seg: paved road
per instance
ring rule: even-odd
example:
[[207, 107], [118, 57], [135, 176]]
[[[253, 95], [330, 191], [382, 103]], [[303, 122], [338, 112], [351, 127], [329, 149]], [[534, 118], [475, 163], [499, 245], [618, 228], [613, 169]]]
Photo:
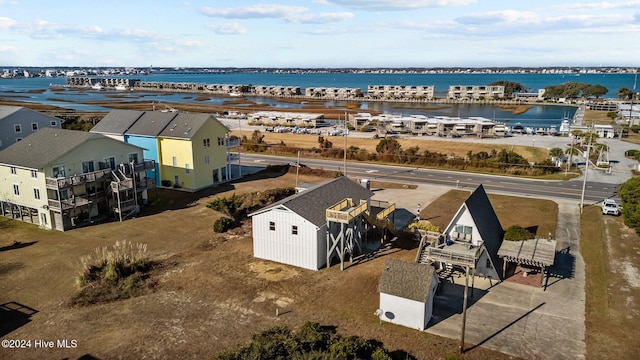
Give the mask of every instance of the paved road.
[[[482, 183], [488, 192], [499, 193], [509, 193], [522, 196], [549, 198], [561, 198], [573, 200], [579, 203], [581, 199], [583, 183], [582, 179], [577, 179], [566, 181], [548, 181], [509, 177], [427, 169], [413, 167], [380, 165], [354, 162], [347, 162], [347, 175], [354, 177], [385, 181], [393, 181], [416, 184], [437, 185], [470, 189], [474, 189]], [[587, 181], [585, 188], [585, 196], [584, 201], [586, 205], [597, 203], [603, 199], [615, 196], [617, 184]], [[252, 166], [286, 164], [297, 161], [297, 158], [252, 154], [242, 154], [241, 165]], [[328, 170], [343, 170], [344, 163], [342, 161], [318, 159], [301, 159], [301, 163], [313, 168], [320, 168]]]

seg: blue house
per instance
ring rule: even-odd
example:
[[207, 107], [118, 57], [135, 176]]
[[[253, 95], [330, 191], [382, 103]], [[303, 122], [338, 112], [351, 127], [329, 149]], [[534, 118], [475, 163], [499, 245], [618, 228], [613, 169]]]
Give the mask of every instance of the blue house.
[[146, 176], [150, 178], [155, 178], [155, 183], [159, 185], [161, 179], [159, 149], [160, 146], [158, 136], [165, 128], [178, 114], [177, 112], [143, 111], [127, 110], [113, 110], [108, 114], [89, 131], [102, 134], [139, 147], [143, 148], [143, 158], [146, 160], [155, 160], [155, 171], [151, 170], [147, 171]]
[[161, 161], [160, 156], [160, 145], [158, 136], [165, 128], [178, 114], [177, 112], [169, 112], [147, 111], [128, 129], [124, 135], [124, 141], [131, 144], [144, 148], [143, 155], [144, 159], [154, 160], [156, 164], [156, 168], [153, 174], [150, 170], [146, 176], [155, 176], [156, 182], [159, 186], [162, 177], [160, 165]]

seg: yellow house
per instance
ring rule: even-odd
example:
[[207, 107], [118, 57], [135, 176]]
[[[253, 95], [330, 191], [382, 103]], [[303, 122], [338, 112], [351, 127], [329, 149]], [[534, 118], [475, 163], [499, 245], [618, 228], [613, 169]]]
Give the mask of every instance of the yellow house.
[[210, 114], [194, 113], [178, 113], [158, 136], [159, 149], [161, 182], [163, 186], [171, 186], [191, 191], [196, 191], [216, 184], [230, 178], [230, 170], [227, 159], [227, 137], [228, 129]]
[[102, 135], [80, 131], [48, 128], [43, 128], [0, 152], [0, 214], [6, 217], [36, 224], [45, 229], [67, 230], [111, 217], [122, 219], [135, 214], [147, 198], [147, 189], [155, 183], [146, 178], [146, 170], [155, 168], [155, 163], [144, 161], [142, 157], [143, 149]]

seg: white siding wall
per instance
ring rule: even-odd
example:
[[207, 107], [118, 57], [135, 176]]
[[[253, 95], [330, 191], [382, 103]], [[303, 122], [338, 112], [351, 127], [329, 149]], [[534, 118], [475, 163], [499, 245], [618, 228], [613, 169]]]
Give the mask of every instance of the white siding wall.
[[[319, 262], [325, 255], [318, 253], [321, 248], [318, 238], [326, 234], [322, 231], [318, 231], [316, 226], [293, 212], [283, 210], [273, 209], [260, 214], [254, 215], [252, 219], [252, 226], [254, 257], [278, 262], [313, 270], [317, 270], [324, 265], [324, 261]], [[298, 225], [298, 235], [292, 235], [292, 225]], [[275, 222], [275, 231], [270, 230], [268, 222]], [[326, 248], [326, 243], [321, 244]]]
[[480, 234], [470, 213], [465, 206], [463, 211], [455, 218], [454, 218], [450, 224], [450, 228], [447, 229], [447, 234], [451, 236], [451, 232], [455, 231], [455, 225], [461, 225], [468, 226], [472, 227], [472, 243], [474, 246], [478, 246], [480, 242], [481, 238]]
[[489, 258], [486, 247], [477, 262], [477, 265], [475, 271], [475, 275], [480, 276], [488, 277], [494, 279], [499, 280], [500, 278], [498, 271], [502, 272], [502, 269], [494, 269], [495, 264], [491, 264], [492, 266], [487, 267], [487, 261]]
[[380, 293], [380, 308], [383, 312], [381, 319], [388, 322], [423, 331], [427, 324], [425, 320], [427, 314], [425, 313], [426, 305], [425, 303], [415, 301], [383, 293]]

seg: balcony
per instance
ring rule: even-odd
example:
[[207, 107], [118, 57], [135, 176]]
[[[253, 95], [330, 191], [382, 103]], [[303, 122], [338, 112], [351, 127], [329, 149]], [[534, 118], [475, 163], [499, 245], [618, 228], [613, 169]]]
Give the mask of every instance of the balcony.
[[155, 170], [156, 166], [155, 160], [145, 160], [141, 163], [136, 163], [134, 166], [134, 172], [141, 172], [147, 170]]
[[79, 196], [75, 196], [74, 198], [70, 199], [55, 200], [51, 199], [48, 200], [48, 205], [51, 210], [63, 211], [77, 207], [91, 204], [91, 201], [83, 197]]
[[49, 177], [45, 178], [46, 186], [49, 189], [57, 190], [87, 183], [99, 181], [111, 176], [111, 169], [106, 169], [93, 172], [61, 178], [51, 178]]

